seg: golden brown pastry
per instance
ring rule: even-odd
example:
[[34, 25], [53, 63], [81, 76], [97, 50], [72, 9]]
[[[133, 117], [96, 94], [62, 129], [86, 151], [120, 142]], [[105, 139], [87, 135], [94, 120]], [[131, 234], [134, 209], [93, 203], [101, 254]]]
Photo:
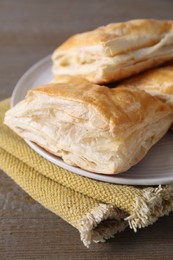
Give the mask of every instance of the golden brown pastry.
[[83, 84], [87, 83], [88, 85], [89, 81], [83, 78], [74, 76], [66, 75], [57, 75], [59, 76], [55, 76], [50, 83], [75, 83], [73, 84], [78, 83], [85, 83]]
[[43, 86], [30, 90], [26, 98], [6, 113], [4, 122], [19, 135], [24, 138], [32, 141], [54, 154], [61, 157], [68, 164], [80, 167], [86, 170], [99, 173], [112, 174], [122, 172], [127, 170], [142, 159], [148, 151], [167, 131], [172, 121], [172, 110], [169, 105], [150, 95], [141, 90], [128, 88], [118, 88], [110, 89], [106, 87], [89, 83], [67, 83], [57, 83]]
[[151, 69], [131, 78], [125, 81], [120, 85], [119, 86], [133, 87], [138, 88], [144, 90], [150, 94], [159, 98], [165, 101], [171, 105], [172, 107], [173, 105], [173, 63], [171, 63], [164, 66], [153, 69]]
[[127, 22], [110, 24], [109, 25], [100, 27], [92, 31], [78, 34], [73, 36], [67, 40], [59, 47], [55, 50], [52, 57], [54, 65], [53, 68], [54, 75], [61, 75], [65, 74], [69, 75], [82, 77], [92, 82], [102, 84], [120, 80], [145, 70], [156, 66], [172, 59], [173, 57], [173, 21], [166, 21], [147, 19], [143, 19], [139, 20], [132, 20]]

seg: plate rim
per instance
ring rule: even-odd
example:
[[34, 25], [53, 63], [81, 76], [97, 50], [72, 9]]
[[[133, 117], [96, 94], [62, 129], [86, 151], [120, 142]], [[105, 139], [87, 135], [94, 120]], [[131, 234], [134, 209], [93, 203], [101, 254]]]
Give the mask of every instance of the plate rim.
[[[32, 149], [37, 153], [49, 161], [60, 167], [65, 169], [76, 174], [92, 179], [99, 181], [115, 184], [127, 185], [146, 186], [153, 186], [158, 185], [169, 184], [173, 183], [173, 175], [171, 176], [163, 177], [159, 177], [151, 179], [131, 179], [127, 177], [122, 178], [121, 176], [120, 178], [121, 172], [120, 174], [110, 175], [95, 173], [88, 171], [82, 169], [77, 167], [66, 164], [62, 159], [53, 155], [42, 148], [36, 144], [28, 140], [24, 140], [30, 147]], [[49, 55], [35, 63], [27, 70], [25, 72], [20, 78], [17, 83], [12, 93], [11, 102], [11, 107], [13, 107], [16, 103], [15, 104], [15, 99], [17, 95], [19, 90], [21, 90], [23, 82], [29, 76], [40, 67], [44, 65], [46, 62], [50, 62], [51, 60], [51, 55]]]
[[13, 90], [10, 103], [10, 107], [13, 107], [15, 104], [15, 98], [19, 88], [20, 88], [22, 83], [29, 75], [31, 73], [41, 65], [43, 65], [43, 64], [51, 59], [51, 55], [49, 55], [41, 59], [29, 67], [19, 79], [16, 84]]

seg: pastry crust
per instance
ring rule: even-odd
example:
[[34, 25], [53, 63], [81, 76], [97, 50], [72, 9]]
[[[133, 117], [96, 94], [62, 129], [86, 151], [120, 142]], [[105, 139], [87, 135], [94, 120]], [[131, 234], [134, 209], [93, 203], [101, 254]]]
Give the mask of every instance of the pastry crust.
[[61, 75], [65, 74], [82, 77], [92, 82], [102, 84], [120, 80], [145, 70], [156, 66], [172, 59], [173, 57], [173, 21], [165, 21], [149, 19], [140, 19], [121, 23], [109, 24], [110, 25], [100, 27], [92, 31], [75, 35], [70, 38], [54, 51], [52, 57], [54, 65], [53, 68], [54, 75]]
[[141, 90], [125, 87], [110, 89], [106, 87], [89, 83], [65, 83], [54, 83], [30, 90], [26, 98], [6, 113], [4, 122], [18, 134], [24, 138], [35, 142], [50, 152], [61, 157], [68, 164], [80, 167], [86, 170], [98, 173], [111, 174], [122, 172], [127, 170], [142, 159], [148, 151], [167, 131], [172, 121], [172, 116], [173, 112], [169, 105], [150, 95]]
[[88, 84], [89, 82], [89, 81], [83, 78], [74, 76], [66, 75], [57, 75], [59, 76], [55, 76], [50, 83], [68, 83], [73, 84], [73, 83], [75, 84], [78, 83], [76, 84], [81, 83]]
[[164, 101], [168, 102], [173, 108], [173, 62], [154, 69], [151, 69], [129, 79], [123, 82], [118, 86], [123, 86], [133, 88], [137, 88], [143, 90], [147, 92], [151, 95], [156, 96]]

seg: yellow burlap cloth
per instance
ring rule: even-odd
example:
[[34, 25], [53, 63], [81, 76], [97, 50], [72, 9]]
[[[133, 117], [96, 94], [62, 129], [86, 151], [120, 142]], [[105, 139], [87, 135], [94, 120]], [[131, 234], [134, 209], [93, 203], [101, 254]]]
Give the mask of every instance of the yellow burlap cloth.
[[153, 223], [160, 217], [170, 212], [173, 208], [173, 185], [168, 185], [156, 187], [138, 187], [122, 185], [116, 185], [93, 180], [75, 174], [61, 168], [51, 163], [36, 153], [19, 137], [3, 124], [4, 113], [9, 107], [9, 100], [5, 100], [0, 103], [0, 168], [4, 171], [34, 199], [65, 220], [79, 230], [83, 242], [87, 247], [93, 241], [97, 242], [106, 240], [129, 226], [135, 230]]

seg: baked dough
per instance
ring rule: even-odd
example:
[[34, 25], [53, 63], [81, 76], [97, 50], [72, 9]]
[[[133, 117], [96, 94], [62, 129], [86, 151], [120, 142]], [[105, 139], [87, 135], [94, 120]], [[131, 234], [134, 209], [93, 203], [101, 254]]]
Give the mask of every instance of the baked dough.
[[74, 82], [74, 84], [83, 83], [85, 84], [86, 82], [88, 85], [89, 81], [88, 80], [83, 78], [74, 76], [66, 75], [57, 75], [59, 76], [55, 76], [50, 83], [69, 83], [73, 84]]
[[172, 121], [172, 116], [173, 112], [169, 105], [150, 95], [141, 90], [128, 88], [116, 88], [112, 89], [102, 86], [89, 83], [67, 83], [53, 83], [30, 90], [26, 98], [6, 113], [4, 122], [19, 135], [25, 139], [33, 141], [50, 152], [61, 157], [68, 164], [80, 167], [86, 170], [98, 173], [109, 174], [119, 173], [127, 170], [142, 159], [148, 151], [167, 131]]
[[53, 62], [53, 71], [54, 75], [62, 75], [64, 74], [78, 76], [85, 78], [91, 82], [102, 84], [108, 83], [114, 81], [118, 81], [145, 70], [156, 66], [172, 59], [173, 57], [173, 21], [146, 19], [141, 19], [137, 20], [133, 20], [121, 23], [115, 23], [100, 27], [92, 31], [78, 34], [73, 36], [65, 41], [62, 45], [55, 50], [52, 56]]
[[123, 82], [118, 86], [122, 86], [138, 88], [143, 90], [154, 96], [156, 96], [161, 99], [165, 101], [173, 107], [173, 63], [169, 63], [164, 66], [153, 69], [151, 69], [131, 78]]

